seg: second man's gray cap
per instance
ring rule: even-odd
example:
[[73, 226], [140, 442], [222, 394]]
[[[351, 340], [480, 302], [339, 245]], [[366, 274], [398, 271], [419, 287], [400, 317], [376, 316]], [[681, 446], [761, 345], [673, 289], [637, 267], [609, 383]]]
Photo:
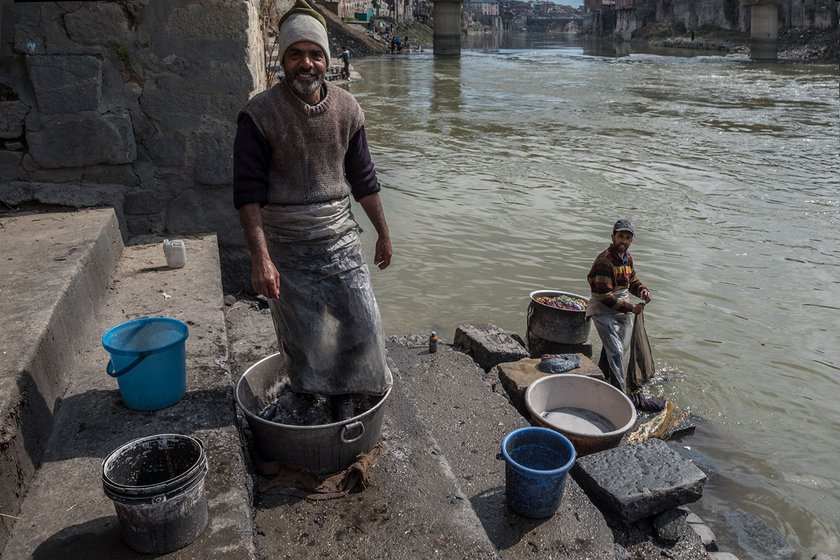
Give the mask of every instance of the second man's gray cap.
[[629, 232], [635, 236], [635, 228], [633, 224], [629, 220], [625, 219], [619, 219], [614, 225], [613, 232], [625, 231]]

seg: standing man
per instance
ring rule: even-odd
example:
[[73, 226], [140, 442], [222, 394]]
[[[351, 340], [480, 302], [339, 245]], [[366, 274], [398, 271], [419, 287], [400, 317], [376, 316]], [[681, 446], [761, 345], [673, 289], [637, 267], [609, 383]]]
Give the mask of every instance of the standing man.
[[324, 18], [302, 0], [281, 18], [278, 39], [285, 77], [272, 88], [253, 97], [240, 112], [234, 146], [234, 201], [251, 254], [253, 288], [268, 299], [293, 392], [328, 395], [336, 421], [352, 417], [355, 395], [383, 395], [392, 384], [392, 375], [385, 362], [383, 330], [366, 263], [360, 250], [359, 228], [350, 211], [350, 194], [359, 202], [378, 234], [373, 262], [380, 269], [388, 268], [392, 257], [391, 239], [379, 197], [380, 186], [368, 148], [362, 110], [352, 95], [324, 80], [329, 63], [329, 45]]
[[340, 56], [343, 63], [342, 76], [343, 80], [344, 79], [350, 80], [350, 60], [351, 56], [349, 50], [346, 46], [342, 46], [342, 52]]
[[[629, 252], [635, 233], [635, 226], [628, 219], [621, 219], [614, 223], [610, 246], [597, 256], [587, 276], [592, 295], [586, 315], [592, 318], [603, 345], [602, 356], [606, 357], [610, 382], [627, 395], [628, 391], [626, 376], [634, 315], [642, 314], [644, 303], [631, 304], [629, 300], [630, 293], [648, 303], [652, 300], [650, 292], [637, 277], [634, 267], [633, 259]], [[651, 399], [644, 398], [639, 391], [629, 396], [638, 408], [657, 408], [659, 403]]]

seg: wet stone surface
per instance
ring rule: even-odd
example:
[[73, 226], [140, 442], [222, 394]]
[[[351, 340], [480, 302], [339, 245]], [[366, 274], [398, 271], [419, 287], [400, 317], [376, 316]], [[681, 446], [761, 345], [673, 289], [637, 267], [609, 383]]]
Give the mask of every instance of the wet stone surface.
[[659, 514], [670, 508], [696, 501], [701, 497], [706, 475], [690, 461], [684, 459], [661, 440], [653, 439], [640, 444], [611, 449], [584, 457], [578, 458], [572, 474], [601, 509], [611, 512], [628, 522]]

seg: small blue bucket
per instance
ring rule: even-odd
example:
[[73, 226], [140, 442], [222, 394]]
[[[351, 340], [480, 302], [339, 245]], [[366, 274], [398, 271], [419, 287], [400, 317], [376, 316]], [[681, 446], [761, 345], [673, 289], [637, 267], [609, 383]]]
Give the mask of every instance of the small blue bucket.
[[106, 372], [117, 380], [123, 402], [128, 408], [146, 411], [162, 409], [177, 403], [186, 393], [185, 342], [188, 336], [188, 326], [181, 321], [170, 318], [142, 318], [127, 322], [112, 328], [103, 335], [102, 345], [111, 355]]
[[576, 455], [573, 444], [563, 435], [555, 431], [539, 427], [524, 427], [516, 430], [507, 435], [502, 442], [502, 455], [506, 463], [506, 497], [508, 505], [514, 512], [529, 518], [548, 518], [558, 510], [565, 488], [566, 476], [575, 461]]

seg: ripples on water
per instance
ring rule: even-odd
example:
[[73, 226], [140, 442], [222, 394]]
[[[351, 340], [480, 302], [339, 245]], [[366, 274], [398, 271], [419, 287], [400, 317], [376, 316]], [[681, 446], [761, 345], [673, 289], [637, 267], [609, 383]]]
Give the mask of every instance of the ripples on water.
[[[638, 232], [633, 249], [640, 276], [654, 291], [647, 322], [659, 368], [684, 373], [684, 380], [660, 385], [664, 393], [705, 420], [681, 448], [711, 474], [703, 498], [696, 508], [711, 524], [725, 547], [750, 557], [723, 523], [722, 512], [734, 503], [780, 529], [804, 557], [840, 549], [840, 480], [837, 448], [840, 365], [837, 312], [840, 307], [840, 133], [837, 68], [832, 66], [751, 64], [745, 56], [682, 57], [626, 53], [621, 56], [549, 40], [530, 44], [520, 38], [516, 47], [464, 51], [459, 60], [436, 60], [429, 55], [368, 58], [354, 63], [366, 80], [351, 87], [366, 112], [368, 136], [384, 188], [383, 198], [394, 241], [395, 259], [387, 272], [373, 271], [376, 291], [388, 334], [437, 330], [450, 339], [460, 322], [491, 322], [513, 332], [524, 333], [529, 291], [551, 287], [587, 294], [586, 274], [595, 255], [607, 245], [612, 222], [623, 215], [635, 220]], [[367, 248], [374, 245], [370, 227], [365, 234]]]

